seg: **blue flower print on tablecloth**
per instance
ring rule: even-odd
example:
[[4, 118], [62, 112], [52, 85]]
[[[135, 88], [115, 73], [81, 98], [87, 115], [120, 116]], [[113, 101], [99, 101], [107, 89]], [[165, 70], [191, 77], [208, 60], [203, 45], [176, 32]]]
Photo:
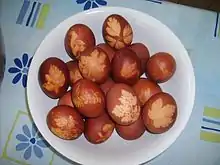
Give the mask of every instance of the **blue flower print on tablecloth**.
[[22, 84], [24, 88], [26, 87], [27, 83], [27, 77], [28, 71], [32, 60], [32, 56], [29, 60], [28, 54], [26, 53], [25, 52], [22, 56], [22, 59], [16, 58], [14, 60], [15, 66], [9, 68], [8, 71], [10, 73], [15, 75], [12, 81], [13, 84], [17, 84], [20, 80], [22, 80]]
[[103, 0], [76, 0], [77, 4], [84, 4], [84, 10], [87, 10], [92, 8], [96, 8], [100, 6], [106, 6], [107, 5], [107, 1]]
[[43, 149], [49, 147], [49, 145], [42, 137], [34, 124], [33, 123], [31, 130], [27, 125], [23, 125], [22, 130], [23, 133], [19, 134], [16, 135], [16, 139], [20, 142], [16, 145], [16, 151], [22, 151], [24, 152], [23, 156], [25, 160], [31, 159], [29, 158], [34, 154], [38, 158], [42, 158], [43, 156]]

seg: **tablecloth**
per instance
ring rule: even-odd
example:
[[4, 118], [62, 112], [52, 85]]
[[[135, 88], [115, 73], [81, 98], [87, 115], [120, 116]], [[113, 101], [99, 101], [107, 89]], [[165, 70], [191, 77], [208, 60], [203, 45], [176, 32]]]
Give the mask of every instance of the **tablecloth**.
[[158, 157], [147, 164], [152, 165], [220, 165], [220, 89], [219, 85], [220, 79], [219, 65], [220, 59], [220, 46], [219, 13], [213, 12], [174, 4], [163, 1], [129, 0], [67, 0], [63, 1], [59, 0], [1, 0], [0, 17], [1, 26], [4, 38], [6, 58], [5, 74], [0, 91], [0, 165], [19, 164], [24, 165], [28, 164], [35, 165], [68, 165], [72, 163], [61, 156], [43, 139], [33, 122], [27, 108], [25, 91], [28, 71], [33, 56], [35, 51], [47, 33], [63, 20], [76, 13], [92, 8], [104, 6], [121, 6], [135, 9], [149, 14], [168, 26], [180, 39], [186, 48], [192, 61], [195, 73], [196, 81], [196, 92], [195, 105], [190, 119], [185, 129], [181, 135], [169, 149]]

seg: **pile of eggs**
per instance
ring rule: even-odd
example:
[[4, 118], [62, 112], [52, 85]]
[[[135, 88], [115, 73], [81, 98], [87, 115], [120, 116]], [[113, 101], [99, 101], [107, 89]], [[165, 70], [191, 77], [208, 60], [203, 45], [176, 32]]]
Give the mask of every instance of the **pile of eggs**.
[[[113, 13], [104, 20], [102, 32], [105, 43], [96, 44], [95, 36], [91, 29], [86, 25], [82, 24], [76, 24], [70, 27], [66, 34], [64, 44], [67, 54], [71, 57], [71, 61], [65, 62], [55, 57], [51, 57], [45, 60], [41, 65], [39, 69], [39, 83], [43, 92], [52, 99], [58, 99], [58, 104], [49, 111], [46, 121], [49, 129], [53, 134], [62, 139], [69, 140], [75, 140], [83, 134], [88, 141], [93, 144], [99, 144], [104, 142], [109, 139], [115, 129], [119, 136], [126, 140], [135, 140], [142, 136], [146, 130], [151, 133], [156, 134], [160, 134], [169, 130], [175, 122], [177, 115], [177, 105], [175, 100], [170, 94], [163, 92], [161, 88], [158, 84], [168, 81], [173, 75], [176, 69], [176, 63], [174, 58], [168, 53], [162, 51], [150, 56], [147, 46], [142, 43], [132, 43], [133, 37], [133, 31], [131, 26], [127, 20], [121, 16]], [[147, 78], [140, 78], [145, 74]]]

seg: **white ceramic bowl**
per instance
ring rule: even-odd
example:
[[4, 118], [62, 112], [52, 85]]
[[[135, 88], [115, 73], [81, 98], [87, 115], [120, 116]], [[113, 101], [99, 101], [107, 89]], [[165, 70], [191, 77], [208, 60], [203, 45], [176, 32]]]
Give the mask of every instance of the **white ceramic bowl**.
[[[177, 138], [183, 130], [187, 123], [192, 111], [193, 107], [195, 91], [195, 81], [193, 69], [190, 59], [184, 47], [180, 41], [169, 28], [154, 18], [141, 12], [130, 9], [117, 7], [103, 7], [76, 14], [76, 15], [70, 17], [61, 23], [48, 34], [42, 42], [36, 52], [29, 70], [27, 88], [27, 95], [30, 111], [34, 121], [44, 138], [60, 153], [71, 160], [72, 160], [81, 164], [92, 165], [136, 165], [150, 160], [165, 151]], [[46, 117], [50, 109], [58, 102], [49, 98], [42, 92], [38, 82], [38, 72], [40, 64], [48, 57], [54, 56], [66, 61], [70, 60], [65, 51], [64, 46], [64, 37], [66, 32], [71, 25], [78, 23], [83, 23], [91, 27], [96, 37], [97, 43], [103, 42], [102, 33], [102, 23], [107, 16], [114, 13], [120, 14], [129, 21], [133, 28], [134, 34], [134, 38], [133, 42], [142, 42], [148, 46], [151, 54], [161, 51], [169, 52], [175, 57], [177, 65], [177, 70], [171, 80], [165, 83], [161, 84], [163, 90], [173, 95], [178, 105], [178, 115], [175, 125], [167, 132], [160, 135], [153, 135], [146, 132], [140, 139], [133, 141], [126, 141], [121, 139], [115, 132], [107, 142], [97, 145], [93, 145], [87, 142], [83, 135], [78, 139], [74, 141], [66, 141], [58, 138], [51, 133], [48, 128], [46, 122]]]

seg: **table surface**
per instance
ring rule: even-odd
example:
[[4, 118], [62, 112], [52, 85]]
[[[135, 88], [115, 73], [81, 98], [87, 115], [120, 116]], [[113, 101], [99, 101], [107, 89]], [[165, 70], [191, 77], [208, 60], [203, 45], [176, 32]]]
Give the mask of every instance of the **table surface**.
[[0, 97], [0, 165], [18, 164], [67, 165], [73, 163], [68, 161], [63, 158], [50, 147], [41, 136], [33, 123], [27, 109], [25, 92], [28, 69], [35, 51], [38, 46], [49, 31], [66, 18], [74, 14], [93, 7], [106, 6], [120, 6], [132, 8], [149, 14], [156, 18], [166, 25], [179, 37], [189, 53], [194, 68], [196, 79], [196, 95], [195, 104], [192, 115], [184, 131], [174, 144], [165, 152], [147, 164], [152, 165], [220, 165], [220, 94], [219, 90], [220, 74], [219, 70], [220, 50], [220, 41], [219, 20], [218, 13], [179, 5], [166, 2], [155, 1], [151, 2], [144, 0], [69, 0], [62, 1], [58, 0], [37, 0], [33, 1], [25, 0], [1, 0], [0, 19], [4, 38], [6, 54], [6, 61], [5, 76], [1, 86]]

